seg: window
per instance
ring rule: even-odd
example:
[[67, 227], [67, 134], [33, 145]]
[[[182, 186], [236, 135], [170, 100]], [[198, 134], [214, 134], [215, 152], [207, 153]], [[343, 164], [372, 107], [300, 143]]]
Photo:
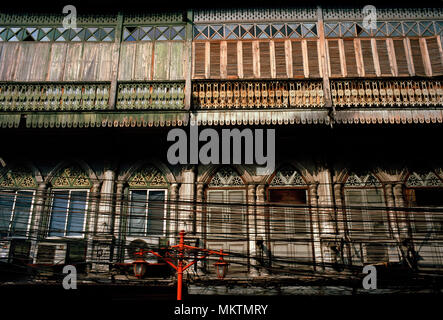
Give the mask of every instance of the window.
[[[435, 188], [426, 187], [422, 188], [409, 188], [406, 192], [409, 207], [443, 207], [443, 188]], [[410, 212], [409, 218], [413, 232], [414, 232], [416, 237], [426, 237], [427, 232], [431, 232], [434, 230], [438, 235], [439, 229], [443, 224], [440, 220], [439, 215], [434, 213], [420, 210]]]
[[49, 231], [48, 235], [51, 237], [61, 237], [65, 236], [72, 237], [82, 237], [84, 234], [84, 230], [87, 206], [87, 198], [88, 192], [84, 190], [58, 190], [53, 192], [53, 198], [50, 222]]
[[241, 190], [208, 190], [208, 232], [210, 238], [216, 238], [220, 236], [225, 237], [241, 237], [246, 230], [246, 219], [244, 203], [245, 203], [245, 191]]
[[[306, 189], [269, 189], [269, 200], [272, 204], [276, 204], [280, 203], [283, 206], [277, 206], [271, 207], [270, 218], [270, 231], [273, 238], [283, 238], [285, 239], [297, 236], [298, 237], [309, 237], [310, 232], [309, 225], [309, 217], [306, 206], [307, 200], [306, 193]], [[305, 205], [301, 207], [297, 207], [293, 205]], [[287, 207], [283, 205], [287, 203]]]
[[166, 191], [164, 190], [132, 190], [130, 194], [130, 214], [128, 228], [128, 234], [132, 236], [163, 235], [165, 234], [166, 219], [165, 215], [166, 209], [165, 205]]
[[26, 236], [29, 228], [32, 209], [34, 191], [11, 191], [9, 192], [2, 192], [0, 195], [0, 237], [17, 236]]

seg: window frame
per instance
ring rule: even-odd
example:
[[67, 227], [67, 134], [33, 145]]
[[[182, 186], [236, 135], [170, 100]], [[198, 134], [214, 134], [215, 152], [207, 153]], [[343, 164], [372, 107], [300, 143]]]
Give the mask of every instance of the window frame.
[[[167, 213], [168, 205], [167, 200], [168, 202], [168, 188], [129, 188], [129, 203], [127, 220], [126, 231], [126, 235], [131, 238], [156, 236], [157, 237], [165, 237], [167, 233]], [[149, 201], [149, 191], [164, 191], [164, 199], [163, 222], [163, 229], [161, 233], [157, 234], [148, 234], [147, 231], [148, 214], [149, 206], [148, 207]], [[146, 202], [145, 215], [146, 221], [142, 235], [138, 234], [134, 234], [134, 233], [130, 231], [131, 210], [132, 204], [132, 193], [135, 191], [146, 191]]]
[[[84, 239], [85, 237], [87, 219], [89, 207], [89, 199], [90, 191], [89, 189], [75, 188], [59, 188], [51, 190], [51, 204], [48, 222], [47, 233], [47, 239], [58, 239], [71, 238]], [[84, 218], [82, 232], [81, 230], [82, 235], [67, 235], [67, 224], [69, 216], [69, 212], [71, 203], [71, 193], [74, 191], [82, 191], [86, 192], [85, 206], [84, 211]], [[58, 192], [62, 192], [67, 190], [69, 193], [68, 203], [66, 211], [66, 216], [64, 224], [64, 235], [62, 236], [56, 235], [58, 236], [50, 236], [51, 231], [50, 226], [51, 228], [51, 223], [53, 215], [53, 209], [55, 197], [54, 194]]]
[[[14, 192], [14, 197], [12, 209], [11, 213], [11, 217], [8, 224], [8, 228], [7, 235], [4, 239], [25, 239], [29, 237], [29, 233], [31, 225], [34, 208], [35, 200], [36, 190], [25, 189], [21, 189], [13, 190], [15, 189], [10, 189], [8, 190], [2, 190], [2, 192], [6, 193], [10, 192]], [[15, 212], [17, 197], [19, 192], [32, 192], [31, 207], [30, 205], [29, 214], [25, 235], [11, 235], [11, 229], [12, 223], [15, 217]]]

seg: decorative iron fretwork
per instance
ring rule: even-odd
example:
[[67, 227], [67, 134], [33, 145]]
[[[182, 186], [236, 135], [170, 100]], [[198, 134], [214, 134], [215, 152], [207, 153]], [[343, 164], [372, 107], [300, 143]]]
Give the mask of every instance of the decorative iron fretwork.
[[306, 186], [306, 183], [298, 171], [291, 166], [288, 165], [281, 168], [277, 171], [270, 184], [272, 186]]
[[194, 25], [194, 40], [204, 40], [243, 39], [273, 39], [290, 38], [294, 39], [301, 38], [316, 38], [318, 35], [316, 22], [310, 23], [295, 23], [249, 24], [228, 24], [206, 25]]
[[274, 108], [297, 107], [319, 107], [324, 105], [322, 81], [223, 81], [219, 82], [201, 81], [197, 81], [193, 83], [193, 105], [199, 108]]
[[0, 111], [38, 111], [42, 110], [46, 111], [63, 110], [95, 110], [106, 109], [108, 105], [110, 84], [99, 83], [92, 83], [88, 84], [74, 83], [48, 83], [44, 84], [22, 83], [5, 83], [0, 85]]
[[426, 173], [418, 173], [414, 172], [410, 174], [406, 182], [406, 186], [409, 187], [441, 187], [443, 186], [443, 182], [442, 181], [433, 171]]
[[135, 13], [129, 14], [131, 13], [124, 14], [124, 25], [136, 24], [140, 25], [141, 24], [152, 24], [175, 23], [183, 23], [183, 12], [152, 12], [148, 13], [144, 12], [145, 13]]
[[115, 38], [115, 28], [111, 27], [79, 27], [75, 29], [66, 29], [62, 27], [10, 27], [0, 26], [0, 42], [4, 41], [7, 42], [28, 41], [49, 42], [53, 41], [58, 42], [79, 42], [83, 41], [92, 42], [112, 42]]
[[13, 167], [6, 171], [0, 178], [0, 187], [9, 189], [33, 189], [37, 187], [37, 184], [34, 176], [31, 170], [25, 167]]
[[52, 186], [56, 188], [88, 188], [92, 186], [92, 184], [86, 172], [77, 166], [71, 166], [59, 171], [57, 175], [52, 179]]
[[[63, 27], [63, 19], [67, 16], [60, 11], [60, 14], [48, 13], [31, 13], [29, 12], [25, 14], [21, 13], [0, 13], [0, 25], [23, 26], [44, 26]], [[95, 13], [93, 14], [78, 14], [76, 18], [77, 25], [83, 26], [85, 25], [102, 26], [115, 25], [117, 22], [117, 14], [99, 14]]]
[[158, 40], [156, 41], [167, 40], [185, 40], [186, 34], [184, 25], [180, 25], [176, 26], [130, 26], [124, 27], [123, 32], [123, 41], [151, 41]]
[[339, 22], [328, 22], [324, 23], [325, 37], [329, 38], [344, 37], [401, 37], [410, 36], [414, 37], [423, 36], [431, 36], [440, 35], [443, 29], [443, 21], [431, 21], [378, 21], [375, 29], [365, 29], [362, 21], [358, 22], [343, 21]]
[[[377, 8], [377, 20], [407, 20], [428, 19], [432, 18], [441, 19], [443, 16], [443, 10], [440, 8]], [[334, 20], [337, 21], [352, 20], [363, 21], [365, 16], [362, 11], [363, 6], [360, 8], [322, 8], [324, 21]]]
[[132, 187], [146, 188], [147, 187], [167, 187], [168, 185], [166, 179], [162, 173], [155, 167], [151, 165], [147, 165], [138, 170], [132, 174], [128, 182], [129, 186]]
[[443, 102], [443, 89], [440, 81], [436, 80], [361, 80], [335, 81], [331, 81], [331, 92], [333, 103], [337, 106], [397, 106], [440, 106]]
[[184, 105], [184, 92], [185, 82], [144, 82], [140, 83], [134, 82], [126, 83], [119, 83], [118, 89], [117, 104], [117, 109], [181, 109]]
[[228, 166], [224, 166], [217, 171], [212, 178], [208, 186], [215, 187], [237, 186], [242, 186], [244, 185], [243, 181], [236, 171], [232, 168]]
[[382, 185], [377, 177], [376, 177], [372, 174], [362, 175], [358, 175], [354, 173], [350, 174], [346, 181], [345, 186], [348, 187], [381, 187]]
[[201, 23], [224, 22], [240, 22], [238, 21], [246, 22], [267, 21], [265, 22], [274, 21], [317, 21], [317, 10], [314, 8], [287, 8], [275, 9], [255, 8], [253, 9], [222, 9], [200, 10], [196, 10], [194, 14], [194, 23]]

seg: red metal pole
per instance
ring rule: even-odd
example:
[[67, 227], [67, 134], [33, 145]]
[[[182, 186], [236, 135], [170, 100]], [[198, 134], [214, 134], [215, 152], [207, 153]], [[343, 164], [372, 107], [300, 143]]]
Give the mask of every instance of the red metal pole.
[[178, 301], [182, 300], [182, 287], [183, 271], [183, 267], [182, 263], [183, 261], [184, 239], [185, 231], [181, 230], [179, 234], [180, 234], [179, 251], [179, 258], [177, 271], [178, 275], [177, 280], [177, 299]]

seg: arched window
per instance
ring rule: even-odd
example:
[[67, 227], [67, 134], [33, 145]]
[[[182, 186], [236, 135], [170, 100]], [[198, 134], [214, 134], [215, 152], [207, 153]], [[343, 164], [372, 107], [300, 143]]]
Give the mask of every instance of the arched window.
[[129, 197], [130, 201], [128, 222], [127, 227], [127, 232], [128, 236], [161, 236], [165, 234], [167, 225], [166, 222], [166, 202], [168, 186], [169, 185], [164, 175], [154, 166], [148, 165], [141, 168], [132, 174], [128, 181], [129, 187]]
[[88, 201], [89, 189], [93, 186], [86, 172], [78, 166], [74, 165], [60, 170], [54, 177], [51, 182], [52, 187], [51, 200], [52, 201], [49, 223], [48, 237], [84, 237], [88, 206]]
[[8, 169], [0, 178], [0, 237], [27, 237], [31, 221], [35, 191], [37, 184], [32, 172], [28, 168], [22, 167], [16, 167]]
[[[348, 177], [344, 186], [344, 192], [346, 208], [347, 225], [351, 239], [352, 239], [351, 248], [353, 263], [374, 263], [383, 261], [387, 261], [387, 250], [383, 240], [386, 240], [388, 236], [388, 223], [387, 214], [385, 210], [385, 200], [382, 185], [377, 177], [373, 174], [359, 175], [352, 173]], [[373, 240], [378, 239], [379, 243], [371, 243], [367, 240]]]
[[268, 201], [271, 205], [269, 208], [269, 237], [272, 255], [281, 263], [290, 263], [290, 266], [295, 267], [297, 261], [310, 261], [312, 258], [312, 244], [311, 240], [312, 236], [308, 204], [308, 187], [306, 182], [298, 171], [293, 167], [289, 165], [285, 165], [277, 170], [271, 180], [267, 192]]

